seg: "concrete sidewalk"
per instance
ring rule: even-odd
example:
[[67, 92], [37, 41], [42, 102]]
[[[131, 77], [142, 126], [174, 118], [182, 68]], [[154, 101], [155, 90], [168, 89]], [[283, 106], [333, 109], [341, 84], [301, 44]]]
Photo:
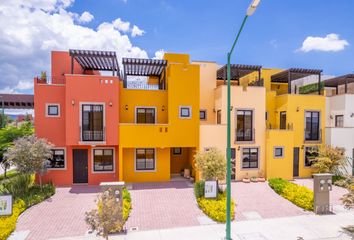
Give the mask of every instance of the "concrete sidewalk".
[[[291, 217], [267, 219], [247, 221], [237, 222], [232, 222], [232, 236], [233, 240], [297, 240], [301, 239], [305, 240], [334, 239], [352, 239], [342, 231], [342, 227], [354, 224], [354, 211], [344, 211], [335, 215], [326, 215], [322, 216], [314, 215], [307, 215]], [[121, 240], [136, 240], [140, 239], [149, 240], [187, 240], [191, 239], [196, 240], [216, 240], [223, 239], [225, 235], [225, 224], [213, 224], [201, 226], [178, 228], [148, 231], [129, 232], [127, 235], [110, 236], [110, 239]], [[91, 234], [86, 236], [71, 238], [61, 238], [61, 240], [78, 239], [100, 239]]]

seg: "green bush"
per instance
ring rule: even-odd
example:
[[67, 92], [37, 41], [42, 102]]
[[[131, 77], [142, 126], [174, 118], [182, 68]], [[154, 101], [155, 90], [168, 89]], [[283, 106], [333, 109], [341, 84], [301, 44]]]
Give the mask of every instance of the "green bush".
[[132, 207], [131, 206], [131, 199], [130, 192], [125, 188], [123, 188], [123, 221], [125, 222], [128, 218]]
[[[318, 83], [313, 83], [311, 84], [310, 84], [299, 87], [299, 93], [301, 94], [305, 94], [312, 93], [318, 91]], [[324, 88], [324, 84], [322, 81], [320, 84], [320, 89], [322, 90]]]
[[[222, 194], [218, 194], [218, 195], [217, 199], [206, 199], [203, 197], [197, 198], [197, 202], [202, 211], [208, 216], [215, 221], [220, 222], [226, 222], [226, 195], [227, 194], [223, 193]], [[235, 204], [233, 200], [231, 202], [231, 215], [232, 221], [234, 218], [234, 212]]]
[[37, 185], [31, 186], [27, 195], [22, 197], [22, 198], [25, 202], [27, 207], [29, 207], [37, 204], [41, 202], [55, 194], [55, 188], [53, 184], [51, 183], [41, 186], [43, 187], [41, 189], [41, 187]]
[[7, 171], [6, 175], [6, 179], [5, 178], [4, 174], [0, 174], [0, 183], [4, 180], [9, 180], [10, 179], [14, 177], [19, 175], [19, 172], [18, 172], [14, 169]]
[[195, 196], [197, 199], [203, 197], [204, 195], [205, 186], [205, 182], [203, 181], [199, 181], [195, 183], [194, 186], [194, 190]]
[[1, 192], [3, 193], [7, 193], [12, 195], [16, 198], [21, 198], [28, 195], [30, 187], [34, 184], [34, 175], [22, 174], [19, 175], [10, 179], [4, 180], [2, 183], [2, 187]]
[[13, 208], [13, 214], [10, 216], [1, 216], [0, 219], [0, 240], [4, 240], [8, 238], [13, 231], [14, 231], [16, 227], [16, 223], [19, 216], [26, 208], [26, 205], [24, 201], [22, 200], [18, 200], [14, 203]]
[[313, 201], [314, 203], [313, 194], [314, 196], [313, 191], [303, 186], [300, 186], [296, 184], [280, 178], [275, 178], [273, 179], [269, 179], [268, 183], [271, 188], [277, 193], [283, 197], [287, 199], [296, 205], [306, 210], [312, 211], [313, 209]]

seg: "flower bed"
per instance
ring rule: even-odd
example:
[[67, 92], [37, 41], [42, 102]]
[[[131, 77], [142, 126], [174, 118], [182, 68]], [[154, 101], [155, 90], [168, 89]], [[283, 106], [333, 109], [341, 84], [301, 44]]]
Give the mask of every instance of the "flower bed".
[[[195, 183], [194, 187], [195, 197], [196, 195], [196, 200], [200, 209], [208, 216], [215, 221], [220, 222], [226, 222], [226, 193], [218, 193], [217, 198], [215, 199], [208, 199], [204, 198], [204, 181], [200, 181]], [[231, 200], [231, 218], [233, 221], [234, 217], [234, 208], [235, 204], [233, 200]]]
[[314, 195], [313, 191], [303, 186], [300, 186], [296, 184], [280, 178], [275, 178], [273, 179], [269, 179], [268, 183], [271, 188], [278, 194], [290, 201], [294, 204], [304, 209], [309, 211], [313, 211]]

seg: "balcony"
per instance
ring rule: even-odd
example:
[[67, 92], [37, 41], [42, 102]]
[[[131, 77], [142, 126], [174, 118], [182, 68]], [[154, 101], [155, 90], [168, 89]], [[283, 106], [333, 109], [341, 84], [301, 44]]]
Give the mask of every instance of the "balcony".
[[80, 133], [79, 131], [80, 137], [80, 142], [104, 142], [105, 140], [105, 128], [102, 129], [104, 130], [83, 130], [81, 126], [80, 128]]
[[317, 131], [311, 131], [307, 129], [304, 129], [304, 142], [307, 143], [311, 143], [311, 142], [315, 143], [322, 142], [322, 129], [320, 129], [316, 132]]
[[254, 142], [255, 140], [255, 128], [251, 129], [246, 129], [246, 131], [240, 130], [242, 129], [235, 129], [235, 142], [239, 143], [246, 142], [244, 143]]

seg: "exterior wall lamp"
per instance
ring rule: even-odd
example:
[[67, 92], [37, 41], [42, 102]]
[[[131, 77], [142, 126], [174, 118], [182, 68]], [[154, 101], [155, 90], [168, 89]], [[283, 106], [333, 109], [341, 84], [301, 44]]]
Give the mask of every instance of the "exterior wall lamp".
[[162, 111], [165, 111], [165, 106], [163, 104], [162, 109]]
[[300, 107], [297, 107], [296, 110], [298, 113], [300, 111]]
[[74, 107], [75, 104], [75, 100], [72, 100], [71, 103]]
[[125, 105], [125, 110], [128, 110], [128, 105]]
[[110, 107], [114, 106], [113, 105], [112, 101], [110, 101], [109, 104]]
[[354, 117], [354, 113], [351, 113], [350, 117], [353, 118]]

